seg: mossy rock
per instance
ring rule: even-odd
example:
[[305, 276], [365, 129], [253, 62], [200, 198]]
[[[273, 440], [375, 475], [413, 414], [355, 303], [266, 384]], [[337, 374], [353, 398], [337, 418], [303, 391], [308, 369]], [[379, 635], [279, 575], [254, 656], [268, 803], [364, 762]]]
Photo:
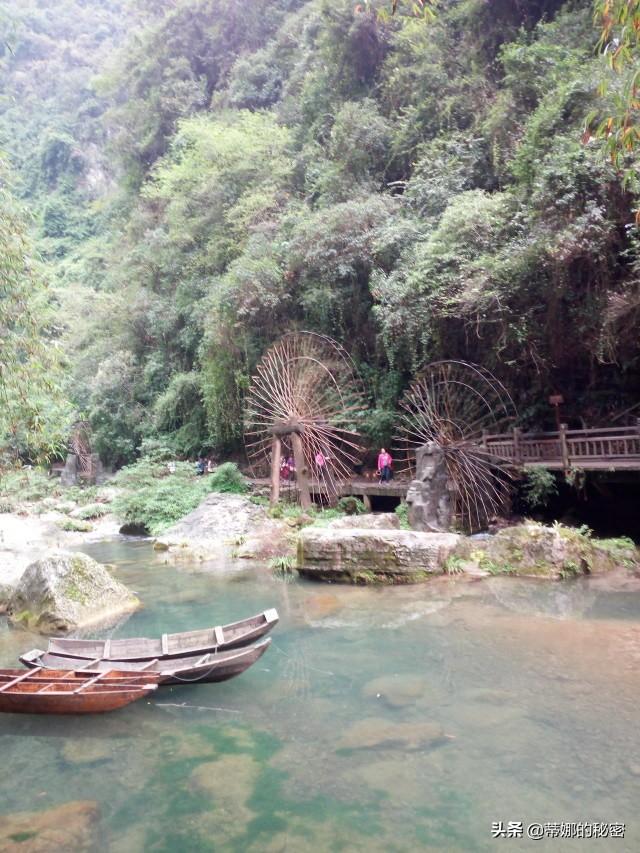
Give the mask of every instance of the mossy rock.
[[639, 551], [629, 539], [599, 540], [592, 537], [589, 529], [568, 527], [558, 523], [548, 526], [535, 522], [527, 522], [520, 525], [503, 529], [496, 535], [483, 540], [463, 539], [456, 551], [456, 558], [464, 569], [473, 567], [492, 575], [512, 575], [554, 579], [567, 579], [580, 576], [607, 572], [621, 566], [633, 569], [640, 569]]
[[302, 531], [298, 539], [297, 568], [301, 575], [318, 580], [362, 585], [419, 583], [427, 580], [432, 575], [442, 573], [444, 565], [461, 538], [457, 535], [444, 533], [439, 534], [395, 529], [378, 529], [320, 528], [312, 527]]
[[127, 588], [112, 577], [106, 568], [86, 555], [79, 553], [59, 552], [30, 564], [23, 574], [7, 605], [7, 614], [11, 624], [46, 634], [62, 634], [88, 625], [115, 621], [123, 614], [138, 609], [140, 602]]

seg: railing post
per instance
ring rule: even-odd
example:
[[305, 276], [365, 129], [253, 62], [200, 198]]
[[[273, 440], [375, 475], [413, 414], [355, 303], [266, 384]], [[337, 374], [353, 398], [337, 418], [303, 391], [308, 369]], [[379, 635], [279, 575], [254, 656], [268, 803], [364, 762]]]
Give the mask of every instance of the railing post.
[[520, 438], [521, 432], [520, 428], [514, 427], [513, 430], [514, 459], [517, 464], [522, 464], [521, 454], [520, 449]]
[[[482, 432], [480, 445], [482, 449], [486, 451], [487, 449], [487, 435], [488, 433], [486, 429], [483, 429]], [[638, 420], [640, 425], [640, 419], [640, 417]], [[639, 427], [639, 432], [640, 430], [640, 426]]]
[[561, 454], [563, 467], [565, 471], [569, 469], [569, 457], [567, 439], [566, 433], [568, 428], [567, 424], [561, 422], [559, 433]]

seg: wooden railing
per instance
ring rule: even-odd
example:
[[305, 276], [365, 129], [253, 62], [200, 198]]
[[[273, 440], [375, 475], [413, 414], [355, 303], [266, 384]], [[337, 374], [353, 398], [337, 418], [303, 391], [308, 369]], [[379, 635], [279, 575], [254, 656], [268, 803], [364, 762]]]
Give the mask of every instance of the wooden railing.
[[483, 435], [481, 445], [487, 453], [518, 466], [535, 465], [568, 468], [606, 467], [609, 462], [612, 468], [618, 463], [628, 467], [640, 469], [640, 418], [635, 425], [626, 427], [569, 430], [563, 423], [559, 431], [540, 433], [524, 433], [516, 428], [509, 433]]

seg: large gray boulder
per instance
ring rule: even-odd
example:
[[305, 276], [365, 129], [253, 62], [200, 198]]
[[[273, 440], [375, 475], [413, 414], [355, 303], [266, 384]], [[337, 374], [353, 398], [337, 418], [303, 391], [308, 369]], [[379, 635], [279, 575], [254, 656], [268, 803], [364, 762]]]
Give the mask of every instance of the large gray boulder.
[[112, 577], [105, 567], [84, 554], [61, 551], [35, 561], [26, 568], [7, 605], [8, 620], [11, 624], [44, 634], [62, 634], [99, 623], [113, 623], [123, 615], [140, 607], [139, 599], [123, 585]]
[[408, 583], [422, 581], [435, 574], [442, 573], [446, 561], [458, 544], [460, 535], [448, 533], [436, 534], [405, 530], [384, 530], [318, 528], [310, 527], [301, 531], [298, 541], [297, 568], [301, 575], [320, 580], [353, 583]]
[[209, 560], [227, 556], [266, 558], [281, 555], [289, 548], [285, 538], [292, 532], [285, 523], [270, 518], [264, 506], [255, 504], [246, 497], [232, 494], [212, 493], [203, 500], [198, 507], [157, 538], [154, 545], [155, 550], [169, 552], [171, 556]]

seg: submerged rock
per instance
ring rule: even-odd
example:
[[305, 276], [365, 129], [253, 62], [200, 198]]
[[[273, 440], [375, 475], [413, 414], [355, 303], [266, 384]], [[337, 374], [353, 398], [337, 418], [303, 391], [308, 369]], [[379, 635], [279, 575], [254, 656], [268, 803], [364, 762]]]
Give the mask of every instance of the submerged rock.
[[239, 828], [248, 826], [256, 816], [249, 803], [255, 791], [260, 772], [260, 765], [252, 756], [242, 753], [224, 755], [217, 760], [204, 762], [194, 769], [189, 778], [189, 786], [202, 795], [211, 799], [212, 803], [210, 810], [211, 817], [215, 820], [218, 837], [228, 839], [239, 833]]
[[97, 849], [96, 826], [99, 816], [98, 802], [93, 801], [75, 801], [43, 811], [35, 812], [23, 812], [0, 816], [0, 850], [4, 853], [53, 853], [53, 851], [67, 851], [67, 853], [79, 853]]
[[123, 614], [137, 609], [140, 605], [139, 599], [123, 585], [112, 577], [105, 567], [84, 554], [61, 551], [38, 560], [27, 567], [8, 603], [7, 610], [10, 623], [44, 634], [62, 634], [93, 624], [112, 621]]
[[253, 503], [244, 496], [213, 493], [204, 499], [198, 507], [156, 539], [154, 546], [156, 550], [169, 552], [174, 556], [194, 557], [205, 560], [231, 554], [244, 557], [264, 557], [281, 555], [288, 547], [283, 541], [288, 526], [269, 517], [264, 506]]
[[409, 583], [425, 580], [431, 575], [442, 572], [444, 564], [461, 539], [457, 534], [443, 533], [438, 534], [404, 530], [379, 530], [316, 528], [307, 528], [301, 532], [298, 542], [297, 568], [301, 575], [322, 580], [352, 583]]
[[379, 718], [367, 718], [357, 722], [348, 728], [338, 743], [338, 749], [347, 751], [382, 748], [398, 748], [406, 750], [417, 750], [429, 746], [435, 746], [453, 739], [452, 735], [447, 735], [440, 724], [428, 721], [415, 723], [395, 723]]

